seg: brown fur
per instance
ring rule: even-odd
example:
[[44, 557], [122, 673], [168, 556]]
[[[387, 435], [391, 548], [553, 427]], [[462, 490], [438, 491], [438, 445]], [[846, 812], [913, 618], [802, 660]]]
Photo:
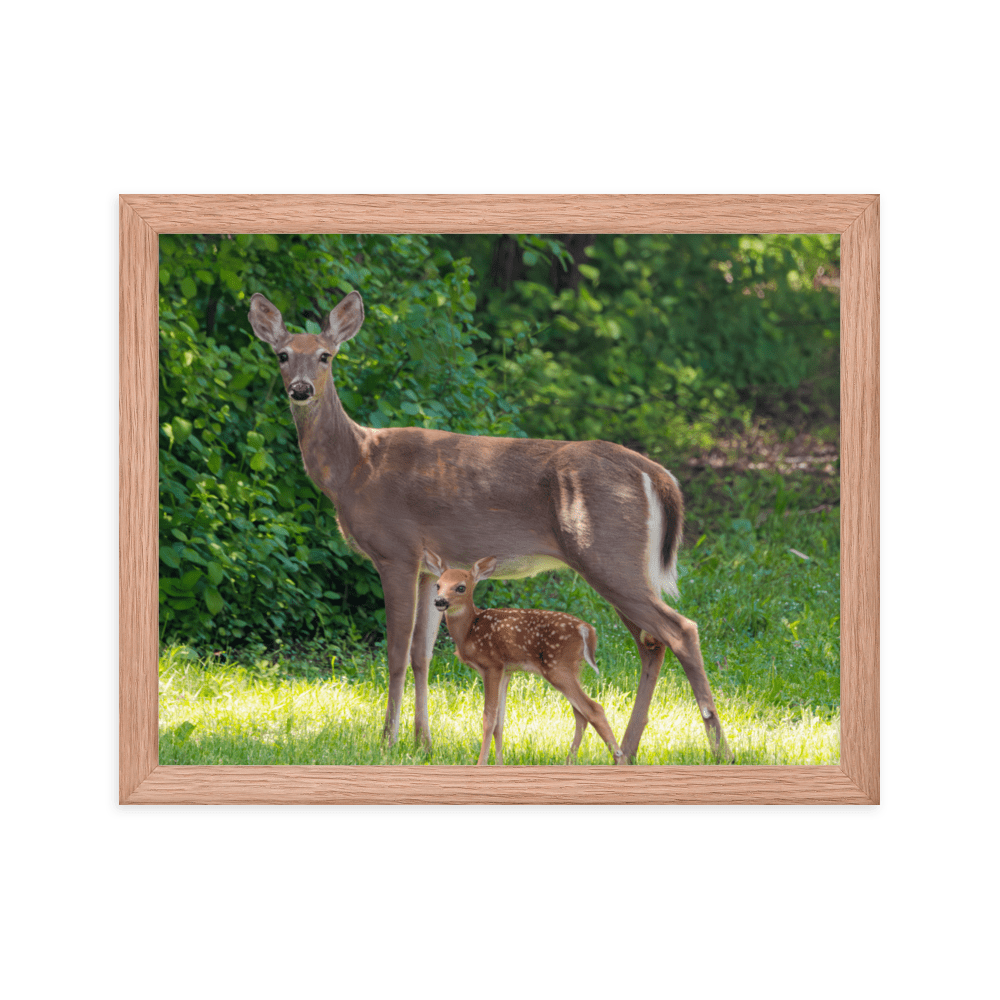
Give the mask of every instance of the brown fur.
[[[479, 673], [484, 685], [483, 741], [477, 764], [487, 764], [490, 745], [494, 742], [496, 765], [503, 765], [502, 744], [506, 691], [511, 673], [524, 670], [540, 673], [550, 684], [565, 695], [573, 710], [576, 728], [566, 763], [575, 757], [588, 722], [594, 726], [618, 764], [626, 761], [613, 735], [601, 705], [586, 695], [579, 682], [585, 654], [594, 662], [596, 654], [596, 632], [592, 626], [564, 612], [534, 609], [477, 609], [472, 599], [476, 583], [492, 574], [497, 559], [486, 557], [476, 562], [471, 572], [448, 568], [434, 552], [423, 553], [427, 568], [440, 576], [435, 586], [436, 606], [446, 608], [445, 619], [459, 658]], [[586, 643], [581, 628], [586, 632]]]

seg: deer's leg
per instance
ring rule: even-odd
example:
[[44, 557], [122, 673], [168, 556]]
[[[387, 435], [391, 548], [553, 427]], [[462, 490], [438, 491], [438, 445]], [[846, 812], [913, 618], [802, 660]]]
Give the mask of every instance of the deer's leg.
[[511, 675], [508, 671], [504, 671], [501, 677], [498, 698], [497, 716], [493, 731], [495, 755], [495, 762], [498, 767], [503, 765], [502, 747], [503, 743], [503, 728], [504, 724], [507, 690]]
[[414, 629], [410, 652], [410, 660], [414, 678], [415, 698], [415, 713], [414, 728], [415, 740], [427, 750], [431, 750], [431, 740], [428, 707], [428, 672], [434, 645], [439, 629], [442, 614], [433, 607], [435, 577], [425, 574], [420, 577], [417, 594], [417, 604]]
[[414, 628], [418, 571], [416, 567], [403, 567], [397, 564], [377, 565], [385, 598], [389, 684], [387, 708], [382, 738], [391, 745], [395, 743], [398, 733], [406, 668], [409, 657]]
[[640, 654], [642, 669], [635, 705], [622, 742], [623, 751], [629, 759], [634, 759], [644, 729], [648, 720], [648, 712], [665, 653], [665, 647], [669, 646], [681, 665], [690, 684], [701, 713], [711, 747], [716, 758], [729, 762], [733, 759], [721, 727], [701, 654], [697, 625], [659, 600], [644, 608], [637, 609], [652, 627], [649, 631], [641, 628], [624, 609], [616, 607], [619, 616], [632, 635]]
[[575, 721], [575, 731], [572, 743], [567, 755], [566, 763], [569, 764], [574, 761], [583, 737], [587, 723], [586, 719], [575, 706], [571, 704]]
[[[613, 735], [601, 705], [586, 694], [579, 682], [579, 662], [575, 669], [567, 665], [555, 665], [544, 676], [555, 687], [566, 696], [574, 710], [591, 724], [609, 748], [616, 764], [628, 762]], [[583, 729], [577, 719], [577, 736], [582, 737]], [[575, 739], [573, 753], [579, 745], [579, 739]]]
[[683, 620], [685, 626], [681, 640], [671, 644], [671, 649], [680, 662], [697, 701], [711, 748], [716, 759], [731, 764], [735, 758], [728, 746], [718, 717], [714, 699], [704, 666], [697, 626], [694, 622], [677, 616]]
[[[723, 733], [701, 655], [697, 625], [656, 597], [648, 585], [640, 584], [634, 586], [625, 578], [611, 579], [600, 574], [600, 566], [591, 566], [585, 577], [594, 589], [612, 605], [631, 634], [640, 653], [641, 671], [635, 704], [620, 747], [628, 761], [634, 761], [642, 734], [648, 721], [648, 713], [667, 647], [671, 649], [684, 670], [700, 710], [711, 747], [716, 758], [730, 763], [733, 759]], [[587, 567], [573, 566], [581, 572]]]
[[630, 762], [635, 760], [640, 739], [648, 720], [648, 711], [662, 666], [665, 653], [665, 645], [648, 635], [644, 635], [641, 629], [616, 608], [621, 619], [632, 636], [639, 652], [641, 664], [640, 680], [634, 707], [622, 741], [622, 750], [625, 756]]
[[477, 765], [487, 765], [489, 750], [497, 720], [499, 704], [499, 690], [503, 671], [491, 670], [483, 670], [484, 693], [483, 734], [481, 750]]

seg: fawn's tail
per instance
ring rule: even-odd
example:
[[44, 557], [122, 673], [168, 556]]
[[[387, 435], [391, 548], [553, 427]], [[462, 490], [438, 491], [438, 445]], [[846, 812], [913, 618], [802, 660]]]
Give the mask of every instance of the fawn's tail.
[[596, 653], [596, 633], [592, 626], [582, 623], [579, 628], [583, 641], [583, 652], [584, 658], [594, 671], [599, 674], [599, 669], [597, 666], [595, 657]]

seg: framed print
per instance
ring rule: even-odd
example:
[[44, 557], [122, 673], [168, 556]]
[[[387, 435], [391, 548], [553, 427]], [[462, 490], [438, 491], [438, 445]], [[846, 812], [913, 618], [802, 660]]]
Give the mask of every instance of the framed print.
[[[879, 800], [879, 589], [879, 478], [879, 353], [879, 199], [872, 195], [667, 196], [663, 195], [473, 196], [196, 196], [124, 195], [120, 200], [120, 802], [131, 804], [174, 803], [574, 803], [578, 804], [733, 803], [814, 803], [877, 804]], [[167, 615], [185, 613], [197, 605], [205, 622], [225, 605], [216, 586], [224, 577], [220, 562], [199, 561], [202, 568], [169, 580], [165, 591], [159, 575], [160, 546], [160, 437], [166, 433], [170, 448], [191, 436], [191, 421], [182, 419], [161, 425], [164, 403], [159, 392], [169, 389], [162, 368], [161, 325], [192, 331], [181, 316], [160, 316], [159, 282], [172, 264], [162, 253], [161, 237], [179, 242], [184, 234], [230, 234], [226, 239], [248, 240], [247, 234], [273, 234], [262, 238], [276, 244], [283, 234], [373, 234], [496, 234], [501, 233], [620, 234], [620, 254], [626, 255], [629, 235], [680, 234], [795, 234], [837, 234], [840, 242], [840, 554], [840, 756], [837, 764], [733, 764], [717, 717], [694, 633], [694, 653], [677, 653], [702, 713], [709, 740], [722, 762], [708, 766], [666, 763], [616, 767], [530, 765], [480, 768], [450, 764], [334, 764], [299, 762], [270, 764], [160, 764], [161, 732], [159, 698], [160, 607], [168, 607]], [[266, 345], [268, 362], [259, 365], [283, 399], [312, 406], [327, 389], [335, 401], [337, 390], [323, 368], [359, 329], [367, 309], [375, 322], [387, 323], [388, 307], [374, 299], [364, 301], [345, 281], [337, 299], [324, 300], [320, 314], [306, 322], [295, 315], [295, 299], [277, 290], [277, 306], [253, 286], [244, 303], [250, 312], [246, 336], [254, 351], [264, 351], [249, 329]], [[588, 486], [586, 492], [579, 482], [595, 469], [588, 483], [597, 483], [597, 470], [634, 468], [635, 489], [645, 489], [650, 511], [654, 511], [654, 491], [660, 496], [670, 522], [672, 477], [657, 478], [658, 464], [611, 444], [599, 453], [581, 441], [573, 469], [568, 467], [559, 482], [561, 511], [576, 524], [554, 558], [570, 565], [600, 593], [624, 593], [621, 576], [603, 580], [586, 553], [599, 550], [590, 527], [591, 512], [612, 520], [620, 516]], [[583, 643], [564, 655], [566, 673], [557, 686], [570, 699], [578, 727], [571, 753], [575, 753], [587, 721], [602, 735], [595, 744], [605, 753], [602, 738], [618, 764], [634, 753], [644, 723], [640, 720], [636, 736], [634, 719], [643, 715], [638, 702], [619, 750], [600, 707], [591, 718], [591, 700], [579, 701], [571, 667], [584, 657], [593, 664], [592, 641], [575, 618], [543, 617], [553, 612], [517, 612], [518, 631], [545, 628], [544, 645]], [[386, 598], [386, 614], [392, 616], [402, 594], [412, 601], [416, 573], [442, 575], [436, 607], [449, 614], [472, 607], [477, 628], [483, 612], [471, 605], [471, 592], [463, 598], [466, 585], [501, 571], [489, 552], [450, 556], [466, 563], [477, 560], [470, 580], [459, 580], [443, 555], [425, 549], [423, 559], [397, 579], [388, 572], [399, 559], [386, 557], [378, 566]], [[495, 468], [524, 495], [531, 495], [532, 467], [542, 460], [541, 454], [508, 454], [500, 422], [456, 428], [472, 434], [458, 443], [471, 454], [451, 460]], [[383, 429], [378, 441], [406, 441], [389, 454], [406, 455], [411, 468], [440, 468], [434, 489], [442, 494], [447, 476], [446, 465], [426, 442], [435, 438], [415, 430], [398, 437], [394, 412], [420, 413], [421, 400], [414, 394], [387, 407], [376, 425]], [[380, 492], [371, 487], [363, 502], [368, 518], [340, 513], [342, 530], [347, 523], [354, 546], [370, 554], [378, 547], [379, 513], [399, 524], [408, 519], [392, 506], [402, 491], [395, 480]], [[332, 458], [309, 434], [307, 418], [295, 416], [300, 447], [312, 480], [319, 481]], [[269, 468], [264, 429], [255, 423], [245, 436], [252, 446], [242, 460], [259, 473]], [[378, 449], [365, 445], [364, 458], [373, 483], [383, 472], [398, 476], [403, 458], [382, 459]], [[621, 616], [636, 642], [653, 649], [658, 641], [636, 623], [646, 613], [637, 606], [632, 618]], [[541, 526], [531, 523], [531, 504], [526, 503], [511, 523], [497, 531], [538, 533]], [[505, 681], [500, 693], [499, 727], [491, 735], [484, 724], [481, 763], [487, 759], [493, 734], [499, 763]], [[448, 617], [450, 633], [463, 651], [495, 641], [487, 634], [455, 633]], [[162, 557], [174, 569], [184, 557], [186, 538], [179, 521], [172, 534], [180, 541]], [[393, 650], [390, 627], [389, 676], [399, 678], [399, 655], [409, 656], [410, 642]], [[386, 724], [389, 728], [395, 703], [395, 723], [398, 727], [400, 692], [395, 695], [390, 681]], [[285, 460], [299, 462], [299, 451], [281, 430]], [[622, 496], [629, 490], [624, 477], [609, 484], [605, 497]], [[535, 262], [536, 251], [527, 243], [514, 247], [519, 259]], [[201, 437], [210, 443], [221, 432], [210, 416]], [[485, 671], [478, 668], [486, 685], [488, 707], [492, 696], [495, 715], [497, 693]], [[597, 272], [582, 253], [575, 264], [596, 282]], [[633, 534], [653, 531], [653, 514], [630, 529]], [[299, 562], [285, 560], [287, 565], [308, 567], [310, 549], [299, 547]], [[615, 544], [623, 551], [631, 544], [625, 526]], [[414, 324], [430, 323], [422, 306], [416, 306]], [[670, 562], [664, 542], [664, 570], [674, 570], [676, 542]], [[647, 544], [637, 541], [634, 561], [642, 563]], [[809, 555], [790, 547], [788, 559], [808, 561]], [[479, 501], [483, 510], [498, 511], [485, 492]], [[185, 294], [194, 297], [198, 282], [188, 275]], [[799, 646], [796, 621], [782, 620]], [[175, 360], [179, 367], [192, 364], [182, 349]], [[717, 260], [718, 281], [733, 281]], [[220, 460], [206, 455], [207, 468], [218, 471]], [[449, 292], [438, 289], [436, 301], [443, 307]], [[411, 622], [415, 612], [419, 630], [424, 612], [409, 608]], [[508, 652], [507, 660], [527, 659], [527, 653]], [[288, 520], [297, 509], [294, 499], [287, 499]], [[530, 438], [570, 436], [560, 433], [529, 434]], [[617, 336], [611, 320], [604, 326], [607, 337]], [[432, 427], [432, 406], [420, 426]], [[431, 535], [414, 529], [425, 547]], [[244, 622], [236, 620], [232, 634], [241, 635]], [[334, 602], [340, 595], [324, 590], [323, 598]], [[215, 280], [212, 275], [196, 270], [204, 283]], [[571, 317], [559, 316], [568, 330], [574, 326]], [[752, 532], [753, 526], [748, 520], [736, 529]], [[198, 580], [198, 601], [188, 592]], [[345, 351], [350, 365], [355, 359], [354, 348]], [[415, 482], [404, 482], [405, 492], [412, 494]], [[426, 720], [426, 666], [424, 670], [424, 715]], [[462, 288], [454, 290], [456, 302], [463, 301]], [[177, 727], [170, 730], [184, 738], [188, 731]], [[178, 483], [189, 474], [179, 465]], [[453, 351], [464, 350], [461, 341], [455, 338]], [[639, 674], [639, 656], [633, 655], [635, 670]], [[526, 446], [544, 443], [521, 438]], [[420, 713], [418, 709], [416, 736], [420, 737]], [[680, 499], [676, 499], [679, 538]], [[669, 592], [671, 581], [663, 576], [663, 585]], [[435, 600], [429, 592], [416, 600]], [[665, 539], [670, 527], [657, 529]], [[323, 584], [315, 582], [318, 599]], [[597, 313], [601, 307], [594, 299], [592, 308]], [[210, 371], [202, 382], [212, 382]], [[470, 524], [475, 514], [464, 514]], [[665, 645], [658, 644], [661, 660]], [[764, 298], [763, 282], [757, 294]], [[644, 665], [648, 654], [640, 649]], [[243, 407], [246, 400], [232, 400]]]

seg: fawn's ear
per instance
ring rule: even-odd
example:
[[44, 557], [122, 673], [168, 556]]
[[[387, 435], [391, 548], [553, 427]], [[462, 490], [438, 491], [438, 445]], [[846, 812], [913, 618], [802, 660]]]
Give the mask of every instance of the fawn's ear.
[[423, 561], [426, 568], [436, 576], [440, 577], [448, 568], [446, 563], [438, 556], [429, 550], [425, 549], [423, 553]]
[[491, 577], [496, 568], [497, 562], [497, 557], [484, 557], [476, 562], [472, 569], [473, 578], [475, 582]]
[[250, 303], [249, 320], [256, 336], [277, 351], [290, 340], [291, 336], [285, 327], [280, 311], [264, 296], [256, 292], [251, 298]]
[[354, 290], [344, 297], [323, 321], [320, 336], [327, 341], [335, 348], [355, 336], [364, 321], [364, 310], [363, 303], [360, 293]]

